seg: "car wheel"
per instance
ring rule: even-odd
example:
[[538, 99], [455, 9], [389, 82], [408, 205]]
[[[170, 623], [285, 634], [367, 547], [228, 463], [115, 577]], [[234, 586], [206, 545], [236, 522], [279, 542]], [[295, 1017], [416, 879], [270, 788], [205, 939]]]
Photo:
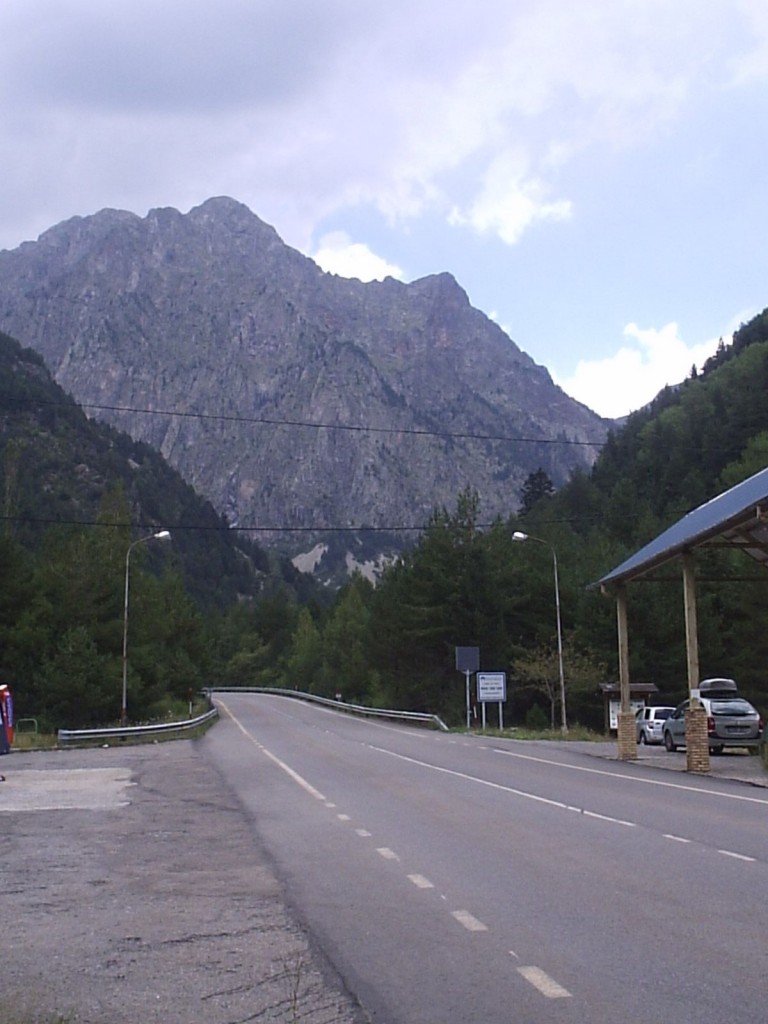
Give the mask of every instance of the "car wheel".
[[724, 749], [723, 745], [715, 745], [710, 747], [710, 753], [715, 755], [719, 755], [723, 753], [723, 749]]
[[664, 734], [664, 744], [667, 752], [676, 752], [676, 745], [674, 741], [670, 732], [666, 731]]

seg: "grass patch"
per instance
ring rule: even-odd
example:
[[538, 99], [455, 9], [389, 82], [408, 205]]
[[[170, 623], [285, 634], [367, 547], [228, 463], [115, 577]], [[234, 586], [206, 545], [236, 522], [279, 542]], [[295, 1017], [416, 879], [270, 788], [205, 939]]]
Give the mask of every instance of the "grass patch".
[[12, 748], [12, 750], [18, 751], [48, 749], [54, 749], [57, 745], [57, 738], [56, 734], [52, 734], [31, 732], [22, 732], [16, 731]]
[[521, 740], [539, 740], [574, 741], [602, 743], [615, 741], [615, 737], [596, 732], [580, 725], [574, 725], [564, 734], [559, 728], [553, 729], [534, 729], [523, 726], [504, 728], [501, 732], [496, 728], [491, 728], [471, 730], [480, 735]]

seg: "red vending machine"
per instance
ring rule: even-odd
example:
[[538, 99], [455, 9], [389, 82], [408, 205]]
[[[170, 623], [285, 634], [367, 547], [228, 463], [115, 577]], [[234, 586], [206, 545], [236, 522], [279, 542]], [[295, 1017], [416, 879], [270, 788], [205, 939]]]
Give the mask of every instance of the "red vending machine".
[[14, 732], [13, 703], [11, 691], [7, 684], [0, 684], [0, 754], [4, 754], [8, 753], [13, 742]]

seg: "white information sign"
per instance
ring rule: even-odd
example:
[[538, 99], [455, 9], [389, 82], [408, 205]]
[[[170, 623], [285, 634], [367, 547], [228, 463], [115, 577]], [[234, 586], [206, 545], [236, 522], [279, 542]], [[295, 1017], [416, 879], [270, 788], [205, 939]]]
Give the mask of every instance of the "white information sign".
[[489, 702], [499, 702], [506, 701], [506, 673], [502, 672], [496, 672], [492, 673], [477, 673], [477, 700], [482, 703]]
[[[618, 699], [612, 699], [609, 703], [609, 728], [614, 731], [618, 731], [618, 716], [621, 709], [621, 701]], [[630, 700], [630, 711], [635, 712], [646, 705], [643, 699]]]

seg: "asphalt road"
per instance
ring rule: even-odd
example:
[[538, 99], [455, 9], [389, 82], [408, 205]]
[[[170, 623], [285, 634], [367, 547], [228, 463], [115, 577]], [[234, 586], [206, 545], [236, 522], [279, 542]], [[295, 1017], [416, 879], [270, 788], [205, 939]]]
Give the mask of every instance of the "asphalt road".
[[[432, 733], [364, 721], [275, 697], [226, 695], [220, 723], [199, 741], [0, 758], [0, 852], [3, 856], [0, 1021], [49, 1020], [54, 1010], [84, 1024], [230, 1024], [251, 1020], [341, 1024], [375, 1020], [390, 1024], [644, 1021], [661, 1016], [696, 1024], [763, 1020], [768, 1004], [763, 908], [768, 881], [768, 792], [727, 779], [684, 776], [685, 756], [652, 750], [630, 765], [612, 761], [610, 744], [582, 750], [579, 745], [519, 743]], [[760, 769], [756, 759], [713, 758], [717, 772]]]
[[502, 742], [393, 727], [275, 697], [226, 695], [221, 703], [231, 718], [210, 735], [209, 753], [232, 783], [280, 872], [295, 909], [374, 1020], [395, 1024], [591, 1022], [641, 1021], [666, 1015], [685, 1024], [747, 1024], [765, 1018], [768, 996], [765, 924], [760, 911], [768, 891], [768, 792], [725, 780], [663, 772], [643, 763], [629, 765], [597, 759], [563, 745]]

